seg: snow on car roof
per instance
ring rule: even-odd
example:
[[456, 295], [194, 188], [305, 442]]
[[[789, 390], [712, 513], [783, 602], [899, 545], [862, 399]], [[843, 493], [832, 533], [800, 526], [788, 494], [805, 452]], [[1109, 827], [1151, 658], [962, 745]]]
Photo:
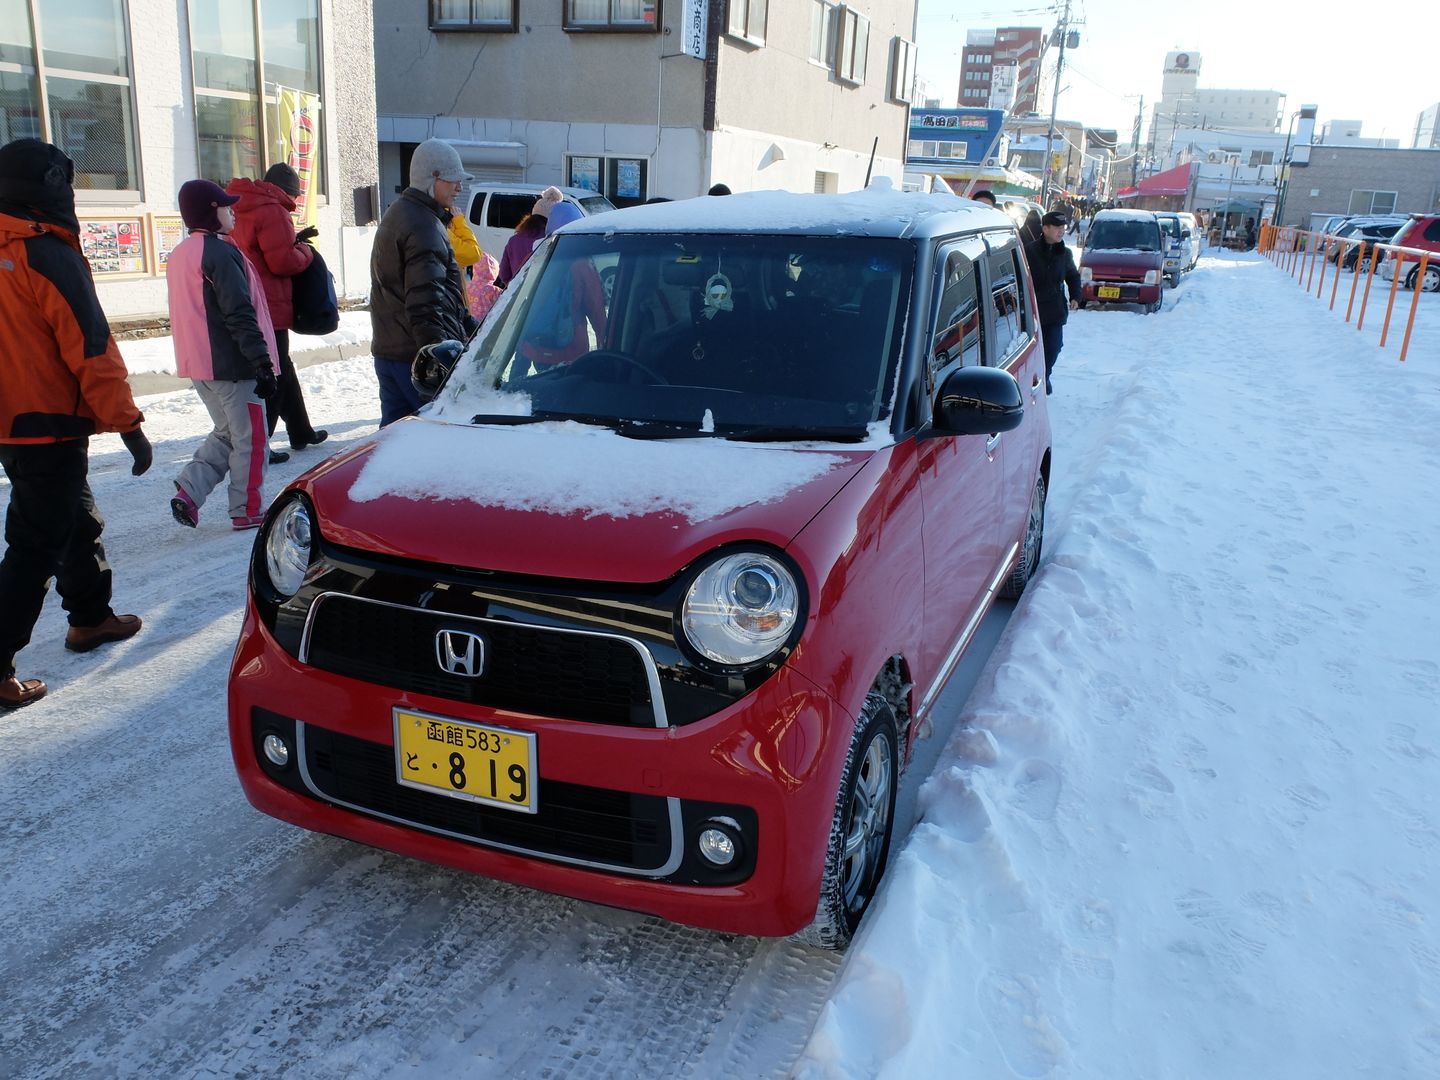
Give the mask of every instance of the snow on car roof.
[[1151, 221], [1155, 219], [1155, 212], [1150, 211], [1138, 210], [1105, 209], [1096, 214], [1096, 220], [1126, 220]]
[[889, 236], [931, 235], [957, 227], [1014, 228], [1010, 217], [985, 205], [953, 195], [897, 191], [885, 177], [862, 191], [836, 195], [767, 191], [711, 196], [638, 206], [589, 217], [566, 226], [560, 231], [602, 234], [612, 231], [686, 233], [757, 233]]

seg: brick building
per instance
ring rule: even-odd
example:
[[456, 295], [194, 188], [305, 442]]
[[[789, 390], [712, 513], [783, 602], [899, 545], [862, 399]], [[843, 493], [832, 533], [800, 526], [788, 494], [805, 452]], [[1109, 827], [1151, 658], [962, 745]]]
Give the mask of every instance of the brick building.
[[1282, 194], [1278, 224], [1308, 227], [1316, 215], [1352, 213], [1433, 212], [1440, 208], [1440, 149], [1383, 149], [1364, 147], [1315, 145], [1309, 148], [1309, 164], [1292, 162]]

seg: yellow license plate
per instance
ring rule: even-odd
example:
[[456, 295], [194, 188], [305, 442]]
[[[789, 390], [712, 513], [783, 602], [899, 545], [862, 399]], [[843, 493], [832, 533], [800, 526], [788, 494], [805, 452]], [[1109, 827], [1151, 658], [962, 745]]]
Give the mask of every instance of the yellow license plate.
[[397, 779], [400, 784], [459, 799], [531, 814], [538, 812], [536, 793], [536, 741], [534, 733], [471, 723], [397, 708], [393, 710]]
[[1121, 288], [1112, 286], [1100, 286], [1097, 291], [1099, 299], [1118, 299], [1121, 295]]

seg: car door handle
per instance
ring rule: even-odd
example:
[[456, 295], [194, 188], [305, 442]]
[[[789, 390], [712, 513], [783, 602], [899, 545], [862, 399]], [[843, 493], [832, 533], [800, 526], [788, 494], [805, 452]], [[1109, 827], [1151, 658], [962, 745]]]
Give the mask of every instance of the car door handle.
[[997, 433], [990, 435], [987, 439], [985, 449], [987, 455], [993, 455], [995, 448], [999, 445], [1001, 438], [1001, 434]]

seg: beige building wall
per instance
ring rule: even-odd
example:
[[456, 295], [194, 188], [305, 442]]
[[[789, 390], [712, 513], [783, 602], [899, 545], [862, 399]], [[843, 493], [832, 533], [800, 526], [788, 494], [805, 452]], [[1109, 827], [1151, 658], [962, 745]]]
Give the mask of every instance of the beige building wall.
[[865, 84], [842, 83], [828, 68], [808, 60], [812, 3], [770, 0], [764, 46], [745, 42], [726, 34], [725, 3], [711, 2], [707, 60], [681, 52], [682, 0], [661, 0], [659, 33], [568, 33], [563, 27], [564, 0], [521, 0], [519, 32], [431, 31], [426, 4], [402, 0], [376, 0], [374, 14], [382, 205], [390, 204], [408, 180], [401, 172], [403, 146], [435, 137], [453, 140], [476, 175], [543, 183], [564, 183], [566, 155], [634, 156], [648, 161], [648, 194], [681, 199], [701, 194], [716, 180], [738, 191], [765, 188], [811, 191], [818, 181], [833, 190], [851, 190], [863, 185], [874, 138], [880, 136], [872, 173], [901, 181], [907, 107], [889, 99], [893, 37], [914, 38], [915, 0], [873, 0], [865, 14], [871, 21]]

